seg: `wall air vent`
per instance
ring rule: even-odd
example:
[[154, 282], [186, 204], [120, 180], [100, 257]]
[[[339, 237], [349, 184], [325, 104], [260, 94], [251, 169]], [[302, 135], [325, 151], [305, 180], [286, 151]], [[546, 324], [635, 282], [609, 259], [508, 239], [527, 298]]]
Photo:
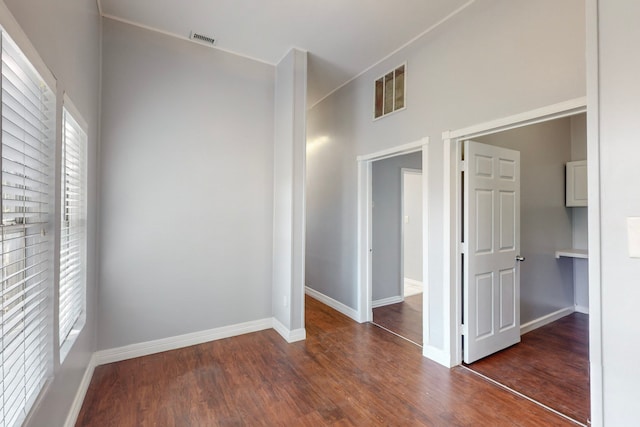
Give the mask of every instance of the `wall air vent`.
[[208, 45], [213, 46], [215, 43], [215, 39], [211, 37], [198, 33], [192, 31], [190, 34], [189, 38], [192, 40]]

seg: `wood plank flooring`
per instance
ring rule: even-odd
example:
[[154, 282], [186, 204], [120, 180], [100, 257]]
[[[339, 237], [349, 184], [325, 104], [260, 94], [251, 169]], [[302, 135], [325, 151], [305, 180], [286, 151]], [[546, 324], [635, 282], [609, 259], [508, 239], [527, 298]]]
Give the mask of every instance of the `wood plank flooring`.
[[419, 294], [405, 297], [404, 302], [384, 306], [373, 309], [373, 319], [374, 323], [410, 340], [419, 345], [423, 344], [422, 319], [422, 312], [423, 294]]
[[456, 426], [560, 426], [573, 424], [533, 403], [494, 385], [462, 367], [449, 370], [421, 356], [420, 348], [371, 324], [358, 324], [315, 300], [306, 298], [307, 340], [288, 345], [273, 329], [97, 367], [76, 425], [105, 427], [112, 426], [365, 426], [371, 425]]
[[469, 368], [542, 403], [586, 425], [590, 413], [589, 382], [589, 369], [588, 314], [574, 313], [549, 324], [523, 335], [520, 343], [516, 345], [469, 365]]

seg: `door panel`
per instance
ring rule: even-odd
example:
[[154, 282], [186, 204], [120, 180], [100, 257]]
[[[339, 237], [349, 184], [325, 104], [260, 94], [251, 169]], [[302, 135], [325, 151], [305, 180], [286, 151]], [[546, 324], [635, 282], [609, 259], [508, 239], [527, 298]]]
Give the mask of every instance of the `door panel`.
[[470, 363], [520, 341], [519, 274], [516, 258], [520, 249], [520, 152], [470, 141], [465, 141], [465, 148], [467, 169], [464, 177], [465, 199], [464, 226], [467, 251], [464, 258], [464, 317], [466, 325], [464, 339], [464, 362]]

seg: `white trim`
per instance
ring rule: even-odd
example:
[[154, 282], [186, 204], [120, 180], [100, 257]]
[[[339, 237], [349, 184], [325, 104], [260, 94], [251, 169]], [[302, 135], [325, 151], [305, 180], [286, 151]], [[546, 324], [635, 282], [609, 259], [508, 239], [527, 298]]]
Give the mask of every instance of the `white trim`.
[[305, 340], [306, 338], [306, 330], [303, 328], [292, 330], [290, 330], [283, 325], [279, 320], [274, 317], [272, 320], [273, 329], [277, 332], [289, 343]]
[[87, 366], [82, 379], [80, 383], [64, 424], [64, 427], [72, 427], [76, 425], [77, 419], [81, 409], [93, 375], [96, 366], [97, 366], [96, 362], [97, 358], [95, 352], [91, 357]]
[[187, 334], [145, 342], [128, 345], [116, 348], [97, 351], [94, 355], [96, 366], [121, 361], [171, 350], [173, 350], [208, 342], [272, 328], [274, 323], [272, 317], [258, 320], [201, 331]]
[[88, 125], [86, 121], [80, 111], [71, 100], [66, 91], [63, 94], [63, 108], [67, 109], [73, 118], [80, 126], [85, 133], [88, 134]]
[[587, 100], [586, 97], [581, 97], [532, 110], [522, 113], [456, 130], [448, 133], [448, 138], [453, 139], [462, 137], [469, 138], [490, 134], [556, 119], [575, 115], [586, 111]]
[[[357, 156], [358, 168], [358, 189], [357, 193], [358, 213], [357, 231], [358, 235], [357, 245], [358, 281], [357, 287], [358, 291], [358, 318], [360, 322], [372, 321], [372, 256], [371, 252], [372, 246], [372, 165], [373, 161], [380, 160], [391, 157], [422, 151], [423, 231], [423, 276], [428, 278], [428, 248], [429, 244], [428, 209], [428, 161], [429, 138], [425, 137], [420, 140], [371, 153]], [[428, 297], [430, 288], [426, 285], [423, 289], [423, 341], [426, 345], [430, 342]]]
[[[400, 155], [408, 154], [412, 152], [420, 151], [423, 145], [428, 144], [428, 136], [420, 140], [414, 141], [409, 143], [394, 147], [386, 149], [381, 150], [373, 153], [362, 155], [357, 156], [356, 159], [358, 161], [366, 161], [381, 160], [386, 158], [393, 157]], [[423, 167], [424, 170], [424, 164]]]
[[[456, 320], [461, 318], [461, 286], [459, 249], [456, 242], [460, 241], [460, 220], [461, 216], [459, 200], [460, 179], [459, 166], [460, 151], [458, 141], [479, 136], [578, 114], [586, 111], [587, 98], [582, 97], [525, 112], [500, 119], [479, 124], [453, 131], [446, 131], [442, 133], [444, 160], [444, 179], [443, 210], [445, 230], [444, 234], [443, 261], [443, 302], [444, 348], [449, 351], [451, 359], [455, 365], [462, 363], [461, 339], [457, 339], [461, 336], [460, 322]], [[589, 184], [590, 192], [588, 197], [592, 200], [590, 191], [594, 191], [593, 183], [590, 179]], [[590, 246], [592, 241], [590, 235]]]
[[581, 306], [582, 305], [577, 305], [574, 307], [574, 311], [580, 313], [589, 315], [589, 307]]
[[430, 237], [429, 228], [429, 138], [423, 138], [424, 144], [422, 148], [422, 224], [423, 231], [422, 233], [423, 247], [422, 261], [423, 267], [423, 303], [422, 314], [423, 342], [424, 348], [431, 343], [430, 322], [430, 299], [429, 295], [430, 289], [428, 280], [429, 274], [429, 235]]
[[4, 28], [7, 34], [16, 44], [32, 65], [44, 80], [52, 91], [57, 97], [57, 80], [54, 74], [48, 67], [42, 58], [4, 2], [0, 0], [0, 27]]
[[600, 190], [601, 186], [600, 173], [600, 110], [599, 59], [599, 25], [598, 10], [599, 0], [587, 0], [585, 4], [586, 10], [586, 69], [587, 103], [589, 111], [587, 119], [588, 197], [589, 201], [588, 212], [589, 286], [589, 349], [591, 426], [599, 427], [604, 425], [603, 345], [602, 328], [602, 283], [601, 260], [601, 203]]
[[521, 325], [520, 328], [520, 334], [523, 335], [536, 329], [546, 325], [564, 317], [571, 314], [575, 311], [574, 306], [570, 307], [567, 307], [548, 314], [539, 318], [533, 320]]
[[343, 83], [325, 95], [308, 108], [310, 110], [324, 100], [342, 88], [363, 75], [413, 43], [419, 39], [437, 28], [461, 12], [476, 1], [474, 0], [470, 0], [458, 8], [407, 42], [365, 69], [353, 77]]
[[377, 300], [372, 301], [372, 308], [376, 308], [388, 305], [400, 303], [404, 301], [404, 300], [403, 296], [393, 296], [391, 297], [385, 298]]
[[458, 364], [452, 361], [450, 355], [448, 351], [441, 349], [435, 347], [430, 345], [423, 345], [423, 356], [447, 368], [452, 368]]
[[163, 30], [150, 26], [108, 14], [102, 14], [102, 17], [105, 18], [133, 26], [146, 30], [154, 32], [189, 42], [195, 44], [213, 49], [230, 54], [240, 57], [258, 62], [276, 67], [278, 65], [268, 61], [247, 55], [242, 54], [213, 45], [201, 43], [194, 41], [187, 36], [180, 35], [175, 33]]
[[372, 240], [372, 192], [368, 190], [372, 187], [372, 162], [358, 161], [358, 177], [357, 181], [358, 189], [358, 205], [357, 210], [358, 214], [357, 229], [358, 236], [357, 245], [357, 263], [358, 269], [357, 273], [358, 305], [356, 316], [357, 321], [361, 323], [372, 321], [373, 319], [371, 303], [372, 299], [372, 250], [370, 244]]
[[358, 311], [344, 304], [321, 293], [309, 287], [305, 287], [305, 293], [312, 298], [330, 307], [355, 321], [360, 323], [364, 323], [359, 318]]

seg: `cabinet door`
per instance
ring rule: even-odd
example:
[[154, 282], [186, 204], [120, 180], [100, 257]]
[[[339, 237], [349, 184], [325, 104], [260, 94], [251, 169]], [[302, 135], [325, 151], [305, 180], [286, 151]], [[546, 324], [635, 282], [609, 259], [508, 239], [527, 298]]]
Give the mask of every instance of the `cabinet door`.
[[586, 207], [588, 203], [587, 169], [587, 161], [582, 161], [568, 162], [566, 165], [566, 207]]

